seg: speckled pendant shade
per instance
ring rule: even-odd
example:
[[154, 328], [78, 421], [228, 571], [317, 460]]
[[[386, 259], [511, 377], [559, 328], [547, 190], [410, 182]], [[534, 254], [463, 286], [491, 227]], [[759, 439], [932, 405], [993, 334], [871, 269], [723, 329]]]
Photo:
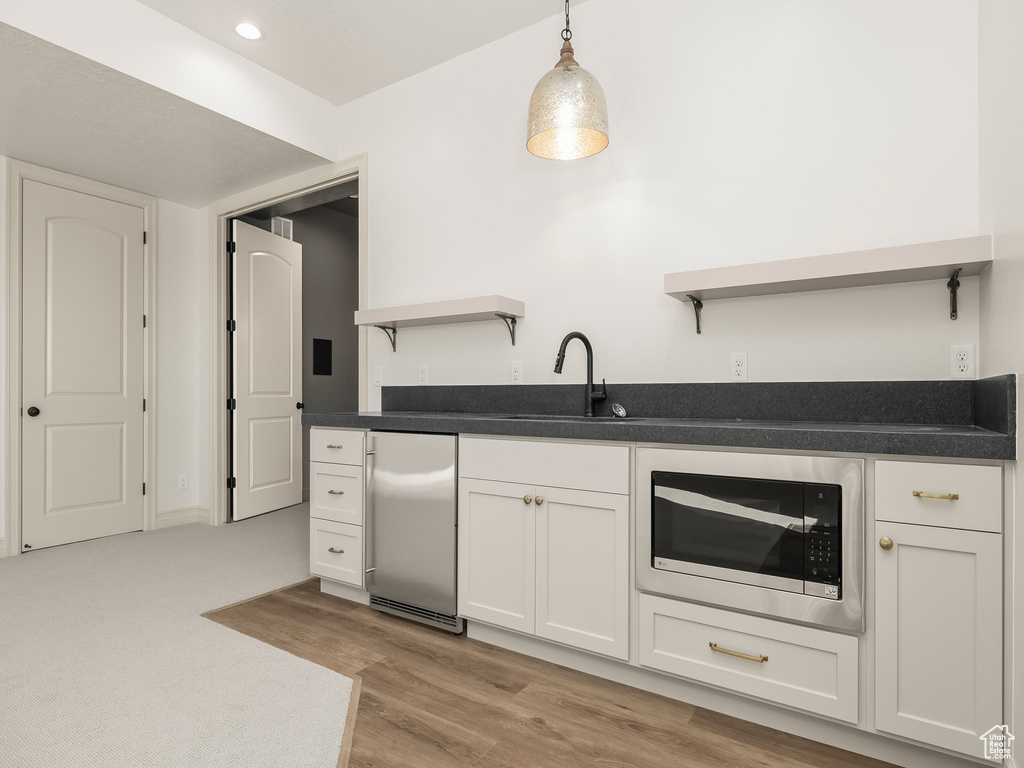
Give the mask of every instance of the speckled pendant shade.
[[527, 149], [536, 156], [548, 159], [565, 160], [584, 158], [601, 152], [609, 145], [607, 107], [603, 89], [595, 77], [576, 62], [572, 45], [567, 39], [561, 49], [561, 57], [555, 68], [543, 76], [533, 91], [529, 108]]

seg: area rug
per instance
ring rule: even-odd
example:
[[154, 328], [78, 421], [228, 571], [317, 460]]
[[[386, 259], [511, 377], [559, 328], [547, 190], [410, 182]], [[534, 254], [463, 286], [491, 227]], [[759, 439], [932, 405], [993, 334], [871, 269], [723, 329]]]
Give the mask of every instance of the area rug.
[[202, 613], [308, 579], [308, 509], [304, 505], [225, 526], [192, 525], [151, 532], [128, 534], [39, 551], [0, 561], [0, 765], [12, 768], [235, 768], [336, 768], [352, 690], [352, 680], [200, 617]]

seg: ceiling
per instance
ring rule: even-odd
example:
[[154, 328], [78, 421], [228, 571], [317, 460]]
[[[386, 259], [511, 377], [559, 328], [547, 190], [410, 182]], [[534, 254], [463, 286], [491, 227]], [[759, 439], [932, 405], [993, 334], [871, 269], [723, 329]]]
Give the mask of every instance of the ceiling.
[[325, 159], [10, 26], [0, 23], [0, 154], [195, 207], [325, 163]]
[[[305, 0], [293, 4], [276, 0], [137, 0], [147, 6], [338, 106], [563, 12], [561, 0]], [[266, 36], [260, 41], [246, 41], [234, 32], [235, 25], [244, 19], [262, 28]], [[561, 19], [553, 19], [553, 37], [561, 31]]]

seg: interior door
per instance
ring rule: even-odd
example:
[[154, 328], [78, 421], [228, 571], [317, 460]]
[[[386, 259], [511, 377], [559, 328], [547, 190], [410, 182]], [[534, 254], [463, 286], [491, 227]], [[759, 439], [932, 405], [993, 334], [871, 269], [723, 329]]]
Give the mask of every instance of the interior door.
[[23, 184], [22, 447], [22, 501], [23, 547], [25, 551], [141, 529], [143, 525], [144, 385], [144, 211], [140, 208], [28, 180]]
[[236, 220], [234, 226], [233, 303], [236, 326], [233, 352], [234, 370], [233, 456], [235, 481], [232, 519], [238, 520], [302, 503], [301, 411], [298, 407], [302, 390], [301, 324], [302, 310], [302, 245]]

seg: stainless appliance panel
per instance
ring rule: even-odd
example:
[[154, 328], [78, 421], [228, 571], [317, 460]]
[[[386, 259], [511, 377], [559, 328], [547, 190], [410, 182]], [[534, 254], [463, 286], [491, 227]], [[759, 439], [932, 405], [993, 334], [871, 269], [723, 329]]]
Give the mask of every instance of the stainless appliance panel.
[[367, 464], [367, 590], [374, 596], [447, 615], [456, 615], [456, 459], [457, 443], [455, 435], [371, 432]]
[[[637, 450], [635, 559], [637, 588], [642, 591], [816, 625], [857, 632], [864, 632], [863, 600], [865, 563], [864, 504], [864, 463], [863, 459], [740, 453], [642, 447]], [[819, 597], [813, 587], [803, 594], [692, 573], [692, 564], [685, 564], [689, 574], [654, 568], [652, 552], [652, 488], [651, 475], [652, 471], [660, 471], [837, 485], [842, 486], [842, 599], [831, 599], [829, 592]]]

